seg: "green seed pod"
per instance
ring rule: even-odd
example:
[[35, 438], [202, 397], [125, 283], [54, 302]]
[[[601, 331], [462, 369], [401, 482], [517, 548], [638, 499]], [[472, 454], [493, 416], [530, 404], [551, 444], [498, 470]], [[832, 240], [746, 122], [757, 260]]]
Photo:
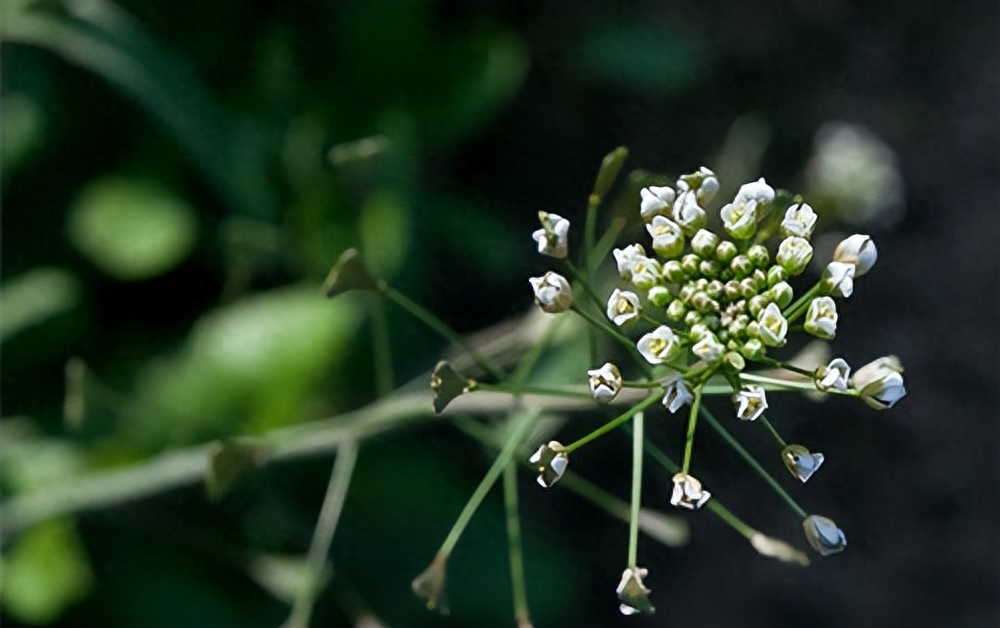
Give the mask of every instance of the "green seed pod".
[[741, 279], [749, 275], [753, 271], [753, 266], [748, 257], [741, 254], [734, 257], [730, 263], [730, 268], [734, 273], [734, 277]]
[[692, 253], [686, 255], [681, 258], [681, 267], [688, 276], [698, 276], [700, 272], [699, 265], [702, 259], [697, 255]]
[[682, 283], [688, 279], [687, 275], [682, 268], [681, 263], [676, 260], [669, 260], [662, 265], [662, 274], [670, 283]]
[[769, 254], [767, 248], [764, 246], [759, 244], [755, 244], [748, 249], [747, 254], [748, 257], [755, 267], [759, 269], [767, 269], [769, 262]]
[[666, 309], [666, 315], [669, 320], [677, 322], [682, 320], [687, 312], [687, 308], [682, 300], [676, 299], [669, 304]]
[[726, 240], [719, 243], [715, 251], [715, 255], [719, 262], [724, 265], [727, 265], [734, 259], [738, 252], [737, 246], [731, 241]]
[[773, 265], [767, 272], [767, 283], [768, 287], [772, 287], [788, 278], [787, 272], [781, 267], [777, 265]]

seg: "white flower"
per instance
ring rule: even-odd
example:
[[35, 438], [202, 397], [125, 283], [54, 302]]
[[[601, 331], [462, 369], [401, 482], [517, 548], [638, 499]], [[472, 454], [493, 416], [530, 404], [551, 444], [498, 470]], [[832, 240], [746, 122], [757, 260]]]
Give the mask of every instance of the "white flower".
[[859, 277], [867, 273], [873, 266], [877, 259], [877, 250], [874, 242], [868, 235], [856, 234], [841, 241], [836, 248], [833, 255], [834, 261], [855, 265], [854, 277]]
[[653, 364], [659, 364], [670, 360], [675, 357], [680, 348], [679, 340], [670, 327], [660, 326], [653, 331], [642, 336], [637, 344], [638, 350], [647, 361]]
[[878, 359], [858, 369], [851, 381], [855, 389], [859, 391], [859, 395], [866, 404], [875, 409], [889, 409], [907, 393], [901, 373], [903, 368], [895, 356], [887, 356]]
[[737, 406], [736, 414], [739, 419], [745, 421], [754, 421], [761, 416], [768, 405], [764, 388], [760, 386], [747, 385], [742, 387], [739, 393], [734, 396], [734, 402]]
[[829, 555], [843, 551], [847, 546], [846, 536], [831, 519], [818, 515], [810, 515], [804, 519], [803, 526], [807, 540], [812, 547], [823, 556]]
[[835, 337], [838, 315], [835, 302], [831, 297], [825, 296], [813, 299], [809, 305], [804, 326], [805, 331], [822, 339], [831, 340]]
[[671, 413], [676, 413], [684, 404], [690, 404], [693, 399], [693, 395], [688, 389], [680, 373], [675, 372], [671, 372], [663, 381], [665, 392], [662, 403]]
[[813, 250], [811, 245], [808, 240], [797, 236], [789, 236], [780, 243], [775, 260], [789, 275], [794, 276], [799, 274], [805, 269], [813, 254]]
[[692, 346], [692, 351], [697, 357], [706, 362], [711, 363], [717, 362], [722, 356], [725, 351], [725, 347], [712, 332], [708, 332], [697, 343]]
[[568, 233], [570, 222], [558, 215], [540, 211], [538, 215], [543, 228], [535, 231], [532, 235], [538, 245], [538, 253], [562, 259], [566, 257], [568, 252]]
[[613, 363], [605, 363], [601, 368], [587, 371], [589, 378], [589, 386], [594, 397], [598, 402], [607, 403], [613, 400], [622, 388], [622, 377], [618, 368]]
[[848, 381], [850, 376], [851, 368], [843, 358], [834, 358], [828, 365], [818, 367], [814, 372], [813, 380], [818, 390], [823, 391], [834, 389], [845, 391], [848, 389]]
[[631, 281], [631, 270], [634, 260], [638, 257], [645, 257], [645, 249], [639, 244], [627, 245], [624, 249], [614, 249], [613, 254], [615, 258], [620, 276], [627, 281]]
[[620, 326], [639, 315], [641, 308], [638, 297], [635, 293], [627, 291], [622, 291], [616, 288], [611, 295], [608, 301], [606, 311], [608, 318], [612, 320], [616, 326]]
[[703, 205], [711, 201], [719, 189], [719, 184], [714, 172], [706, 167], [702, 166], [697, 172], [690, 174], [681, 176], [676, 183], [678, 190], [683, 192], [688, 191], [696, 191], [698, 202]]
[[568, 310], [573, 304], [572, 290], [567, 280], [557, 273], [549, 271], [542, 277], [533, 277], [529, 279], [534, 291], [536, 301], [543, 311], [550, 313], [559, 313]]
[[785, 236], [798, 236], [806, 239], [810, 238], [817, 220], [817, 216], [809, 204], [804, 203], [791, 205], [786, 211], [785, 216], [780, 226], [781, 233]]
[[568, 465], [568, 456], [563, 445], [557, 441], [551, 441], [547, 444], [544, 444], [529, 458], [529, 462], [536, 467], [538, 474], [537, 483], [544, 488], [549, 488], [557, 482], [564, 474]]
[[650, 589], [646, 588], [642, 582], [648, 573], [648, 569], [636, 567], [635, 569], [626, 569], [623, 573], [619, 584], [615, 590], [621, 602], [620, 607], [621, 614], [630, 615], [640, 613], [652, 613], [656, 610], [651, 604], [649, 600]]
[[725, 205], [720, 211], [720, 215], [723, 222], [723, 226], [727, 233], [731, 236], [738, 239], [746, 239], [753, 235], [756, 228], [756, 202], [744, 203], [739, 203], [735, 202]]
[[822, 453], [813, 453], [801, 445], [792, 444], [784, 447], [782, 451], [782, 458], [786, 467], [794, 477], [798, 478], [803, 483], [807, 482], [823, 463], [825, 459]]
[[692, 476], [685, 473], [678, 473], [673, 476], [674, 484], [670, 500], [671, 505], [680, 508], [691, 510], [700, 509], [711, 497], [711, 493], [707, 491], [703, 490], [701, 482]]
[[686, 191], [681, 194], [673, 204], [672, 217], [686, 235], [690, 236], [694, 234], [706, 224], [707, 220], [705, 212], [699, 205], [697, 194], [693, 191]]
[[628, 245], [625, 249], [614, 249], [613, 254], [616, 260], [620, 276], [640, 289], [647, 290], [659, 282], [661, 275], [661, 268], [658, 262], [646, 256], [644, 248], [638, 244]]
[[845, 298], [850, 297], [853, 292], [853, 279], [856, 272], [855, 265], [848, 263], [833, 261], [828, 264], [824, 270], [821, 279], [824, 291], [828, 294]]
[[773, 347], [779, 347], [785, 344], [785, 338], [788, 328], [788, 323], [777, 304], [771, 302], [767, 307], [760, 311], [758, 318], [758, 337], [767, 345]]
[[675, 199], [675, 193], [673, 189], [667, 186], [651, 186], [643, 188], [640, 192], [641, 199], [640, 212], [641, 217], [647, 222], [651, 221], [654, 216], [661, 215], [666, 215], [669, 211], [673, 204]]
[[666, 217], [657, 215], [653, 217], [650, 223], [645, 226], [653, 239], [652, 246], [655, 252], [666, 259], [671, 259], [680, 255], [684, 248], [684, 237], [679, 225]]
[[748, 203], [752, 202], [758, 205], [764, 205], [773, 202], [775, 197], [775, 191], [766, 183], [763, 177], [757, 181], [745, 184], [740, 187], [735, 198], [734, 203]]

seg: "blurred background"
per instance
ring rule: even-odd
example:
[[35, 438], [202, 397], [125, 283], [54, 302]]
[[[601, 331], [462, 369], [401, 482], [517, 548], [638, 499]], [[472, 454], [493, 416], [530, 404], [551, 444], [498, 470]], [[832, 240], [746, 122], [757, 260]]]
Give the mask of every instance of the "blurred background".
[[[706, 165], [719, 173], [724, 196], [756, 177], [807, 196], [832, 232], [868, 232], [878, 241], [879, 263], [844, 304], [834, 351], [855, 366], [893, 352], [905, 363], [909, 397], [880, 414], [848, 399], [782, 399], [771, 418], [790, 439], [826, 453], [827, 463], [806, 488], [781, 481], [807, 510], [832, 517], [848, 533], [848, 551], [800, 569], [763, 558], [715, 518], [693, 513], [689, 545], [672, 549], [643, 538], [639, 553], [657, 614], [623, 619], [614, 592], [625, 558], [628, 528], [567, 491], [542, 492], [526, 474], [521, 477], [529, 605], [539, 626], [995, 626], [1000, 624], [1000, 487], [998, 434], [1000, 5], [995, 2], [798, 0], [753, 2], [456, 0], [214, 1], [5, 0], [0, 4], [3, 238], [0, 333], [3, 363], [0, 474], [5, 503], [183, 447], [227, 437], [254, 435], [363, 407], [378, 396], [371, 321], [382, 320], [391, 334], [393, 384], [426, 377], [447, 344], [398, 308], [356, 295], [325, 301], [319, 286], [342, 250], [357, 245], [376, 272], [465, 334], [521, 316], [532, 307], [527, 278], [550, 267], [529, 238], [542, 209], [580, 224], [600, 158], [619, 144], [631, 149], [628, 167], [674, 176]], [[4, 625], [278, 625], [288, 616], [288, 584], [310, 542], [333, 456], [319, 455], [259, 468], [212, 500], [198, 481], [14, 531], [5, 525], [0, 603]], [[429, 613], [409, 591], [492, 460], [485, 449], [440, 419], [390, 431], [364, 442], [331, 553], [336, 574], [318, 598], [313, 625], [352, 625], [363, 606], [389, 626], [513, 626], [502, 504], [496, 491], [475, 518], [449, 564], [450, 617]], [[799, 523], [717, 438], [699, 432], [700, 479], [754, 526], [803, 547]], [[614, 434], [574, 468], [622, 498], [628, 495], [628, 439]], [[673, 453], [681, 436], [665, 415], [652, 415], [650, 435]], [[669, 474], [649, 468], [646, 501], [665, 510]], [[749, 450], [767, 456], [766, 433], [746, 437]], [[606, 419], [582, 416], [584, 433]]]

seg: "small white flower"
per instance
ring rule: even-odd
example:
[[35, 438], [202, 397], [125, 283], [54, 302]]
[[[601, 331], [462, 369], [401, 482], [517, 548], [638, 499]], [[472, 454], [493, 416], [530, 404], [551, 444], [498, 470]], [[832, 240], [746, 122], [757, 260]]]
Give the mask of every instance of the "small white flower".
[[634, 262], [638, 257], [645, 257], [645, 249], [639, 244], [627, 245], [624, 249], [614, 249], [613, 254], [615, 258], [620, 276], [627, 281], [631, 281], [631, 269]]
[[634, 292], [624, 291], [616, 288], [611, 295], [608, 301], [606, 311], [608, 318], [612, 320], [616, 326], [621, 326], [628, 321], [637, 317], [641, 310], [638, 296]]
[[851, 381], [855, 389], [859, 391], [859, 395], [866, 404], [875, 409], [888, 409], [907, 394], [902, 375], [902, 367], [898, 360], [895, 356], [887, 356], [878, 359], [858, 369]]
[[673, 205], [672, 216], [673, 220], [679, 225], [684, 233], [689, 236], [693, 235], [706, 224], [707, 220], [705, 211], [699, 206], [697, 194], [693, 191], [686, 191], [679, 195]]
[[659, 215], [653, 217], [650, 223], [646, 225], [647, 230], [653, 238], [652, 247], [657, 254], [666, 259], [671, 259], [677, 257], [683, 252], [685, 240], [680, 226], [668, 218]]
[[850, 377], [851, 368], [843, 358], [834, 358], [828, 365], [818, 367], [814, 372], [813, 380], [818, 390], [823, 391], [834, 389], [845, 391], [848, 389], [848, 381]]
[[537, 451], [529, 458], [529, 462], [536, 467], [538, 474], [537, 483], [544, 488], [551, 488], [564, 474], [568, 465], [568, 457], [562, 444], [553, 440], [546, 444], [541, 445]]
[[671, 372], [663, 381], [665, 392], [662, 402], [665, 407], [672, 413], [676, 413], [683, 405], [692, 403], [693, 396], [687, 387], [680, 373], [675, 372]]
[[782, 459], [790, 473], [804, 483], [808, 481], [813, 474], [819, 469], [825, 459], [822, 453], [813, 453], [801, 445], [792, 444], [784, 447], [782, 451]]
[[846, 536], [831, 519], [818, 515], [810, 515], [804, 519], [803, 526], [807, 540], [812, 547], [823, 556], [829, 555], [843, 551], [847, 546]]
[[543, 311], [550, 313], [560, 313], [569, 309], [573, 303], [572, 290], [567, 280], [557, 273], [549, 271], [542, 277], [533, 277], [529, 279], [534, 291], [536, 301]]
[[587, 371], [589, 378], [589, 386], [594, 397], [598, 402], [607, 403], [613, 400], [621, 390], [622, 386], [622, 377], [618, 368], [613, 363], [605, 363], [601, 368]]
[[723, 222], [723, 227], [729, 235], [737, 239], [746, 239], [753, 235], [756, 228], [756, 203], [751, 201], [750, 203], [738, 203], [736, 202], [725, 205], [720, 211], [720, 215]]
[[719, 190], [719, 184], [714, 172], [706, 167], [702, 166], [697, 172], [690, 174], [681, 176], [676, 183], [678, 191], [696, 191], [698, 202], [703, 205], [710, 202]]
[[747, 385], [742, 387], [739, 393], [734, 396], [734, 402], [737, 407], [736, 414], [739, 419], [745, 421], [754, 421], [761, 416], [768, 405], [764, 388], [760, 386]]
[[640, 214], [644, 221], [649, 222], [657, 215], [666, 215], [670, 211], [675, 199], [675, 193], [673, 189], [667, 186], [651, 186], [643, 188], [640, 192], [641, 200], [640, 210]]
[[759, 205], [764, 205], [773, 202], [775, 197], [775, 191], [766, 183], [763, 177], [754, 182], [745, 184], [740, 187], [735, 198], [734, 203], [748, 203], [753, 202]]
[[636, 567], [635, 569], [626, 569], [623, 573], [619, 584], [615, 590], [621, 602], [620, 607], [620, 612], [625, 615], [631, 615], [639, 613], [652, 613], [656, 610], [651, 604], [649, 600], [650, 589], [646, 588], [642, 582], [648, 573], [648, 569]]
[[660, 326], [653, 331], [642, 336], [637, 344], [638, 350], [647, 361], [653, 364], [659, 364], [670, 360], [675, 357], [680, 348], [679, 340], [670, 327]]
[[809, 305], [804, 326], [806, 332], [823, 339], [830, 340], [835, 338], [838, 315], [835, 302], [831, 297], [824, 296], [813, 299]]
[[712, 363], [719, 361], [725, 352], [725, 347], [718, 339], [714, 333], [708, 332], [696, 343], [692, 347], [692, 353], [705, 362]]
[[775, 260], [789, 275], [794, 276], [799, 274], [805, 269], [813, 254], [813, 250], [811, 245], [808, 240], [797, 236], [789, 236], [780, 243]]
[[570, 222], [559, 215], [540, 211], [538, 215], [543, 228], [533, 232], [532, 237], [537, 242], [539, 253], [561, 259], [566, 257], [568, 252], [568, 231], [570, 227]]
[[854, 276], [859, 277], [867, 273], [873, 266], [877, 259], [877, 250], [874, 242], [868, 235], [856, 234], [841, 241], [836, 248], [833, 255], [834, 261], [852, 264], [855, 268]]
[[817, 220], [817, 216], [809, 204], [804, 203], [791, 205], [786, 211], [785, 216], [780, 226], [780, 231], [783, 236], [798, 236], [806, 239], [810, 238]]
[[849, 263], [833, 261], [828, 264], [824, 270], [821, 279], [824, 291], [828, 294], [845, 298], [850, 297], [853, 292], [853, 281], [856, 271], [855, 266]]
[[771, 302], [767, 307], [760, 311], [758, 318], [758, 337], [767, 345], [773, 347], [779, 347], [784, 345], [786, 341], [785, 338], [788, 328], [788, 323], [777, 304]]
[[673, 476], [673, 488], [670, 500], [671, 505], [680, 508], [691, 510], [696, 510], [701, 508], [711, 497], [711, 493], [707, 491], [703, 490], [701, 482], [691, 475], [683, 473], [678, 473]]

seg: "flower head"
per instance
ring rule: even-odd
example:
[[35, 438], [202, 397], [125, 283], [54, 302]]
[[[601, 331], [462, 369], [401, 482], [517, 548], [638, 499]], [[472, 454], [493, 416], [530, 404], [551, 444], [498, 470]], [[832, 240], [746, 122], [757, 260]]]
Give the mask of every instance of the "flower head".
[[665, 388], [665, 392], [662, 403], [672, 413], [676, 413], [683, 405], [692, 403], [693, 396], [687, 387], [680, 373], [673, 371], [664, 379], [663, 384]]
[[737, 407], [736, 414], [739, 419], [745, 421], [754, 421], [761, 416], [768, 405], [764, 388], [760, 386], [746, 385], [734, 397], [734, 402]]
[[643, 579], [648, 573], [648, 569], [636, 567], [624, 570], [619, 584], [616, 591], [621, 602], [620, 608], [621, 614], [628, 615], [640, 613], [652, 613], [656, 610], [651, 604], [649, 600], [650, 589], [646, 588], [643, 583]]
[[568, 253], [568, 233], [570, 222], [558, 215], [540, 211], [538, 215], [542, 225], [542, 229], [537, 230], [531, 235], [537, 243], [539, 253], [561, 259], [566, 257]]
[[534, 291], [536, 301], [543, 311], [550, 313], [560, 313], [569, 309], [573, 303], [572, 290], [567, 280], [560, 274], [550, 271], [542, 277], [533, 277], [529, 279]]
[[808, 240], [804, 238], [796, 236], [789, 236], [780, 243], [775, 260], [789, 275], [794, 276], [799, 274], [805, 269], [813, 255], [813, 250]]
[[878, 359], [858, 369], [851, 380], [852, 385], [858, 392], [863, 401], [871, 407], [879, 410], [890, 408], [907, 394], [902, 375], [902, 366], [896, 356], [887, 356]]
[[785, 216], [780, 225], [780, 230], [783, 236], [795, 236], [807, 239], [810, 238], [817, 220], [817, 217], [811, 206], [805, 203], [798, 203], [789, 207], [786, 211]]
[[587, 371], [589, 378], [589, 386], [594, 397], [598, 402], [607, 403], [613, 400], [621, 390], [622, 386], [622, 378], [619, 369], [613, 363], [605, 363], [601, 368]]
[[541, 445], [537, 451], [529, 458], [529, 462], [536, 467], [538, 474], [537, 483], [544, 488], [551, 488], [564, 474], [568, 465], [568, 457], [562, 444], [553, 440], [546, 444]]
[[637, 344], [637, 348], [644, 358], [652, 364], [659, 364], [670, 360], [677, 355], [680, 348], [680, 342], [672, 329], [666, 326], [660, 326], [653, 331], [642, 336]]
[[855, 266], [848, 263], [833, 261], [828, 264], [825, 268], [821, 279], [824, 291], [828, 294], [846, 298], [850, 297], [853, 292], [853, 281], [855, 274]]
[[647, 222], [651, 221], [655, 216], [668, 214], [675, 200], [675, 193], [673, 189], [667, 186], [650, 186], [643, 188], [640, 192], [641, 201], [640, 208], [640, 216]]
[[803, 526], [807, 541], [821, 555], [826, 556], [843, 551], [847, 546], [846, 536], [831, 519], [818, 515], [810, 515], [804, 519]]
[[790, 473], [804, 483], [814, 474], [823, 463], [825, 458], [822, 453], [813, 453], [801, 445], [793, 444], [784, 447], [781, 453], [783, 462]]
[[859, 277], [867, 273], [873, 266], [877, 259], [877, 249], [873, 240], [868, 235], [856, 234], [841, 241], [836, 248], [833, 255], [834, 261], [852, 264], [855, 268], [854, 276]]
[[758, 335], [764, 344], [773, 347], [779, 347], [784, 345], [786, 341], [785, 338], [788, 328], [788, 322], [781, 313], [779, 306], [774, 303], [770, 303], [767, 307], [761, 310], [758, 316]]
[[826, 340], [831, 340], [835, 337], [838, 318], [836, 304], [832, 298], [825, 296], [813, 299], [809, 305], [804, 326], [805, 331], [813, 335]]
[[845, 391], [848, 389], [848, 380], [850, 376], [851, 369], [847, 362], [841, 358], [834, 358], [828, 365], [818, 367], [814, 372], [813, 379], [818, 390], [823, 391], [834, 389]]
[[638, 296], [634, 293], [629, 291], [623, 291], [616, 288], [611, 295], [608, 301], [606, 311], [608, 318], [612, 320], [616, 326], [621, 326], [628, 321], [638, 317], [641, 310]]
[[711, 493], [707, 491], [703, 490], [701, 482], [691, 475], [684, 473], [678, 473], [673, 476], [673, 488], [670, 500], [671, 504], [676, 507], [691, 510], [696, 510], [701, 508], [711, 497]]

